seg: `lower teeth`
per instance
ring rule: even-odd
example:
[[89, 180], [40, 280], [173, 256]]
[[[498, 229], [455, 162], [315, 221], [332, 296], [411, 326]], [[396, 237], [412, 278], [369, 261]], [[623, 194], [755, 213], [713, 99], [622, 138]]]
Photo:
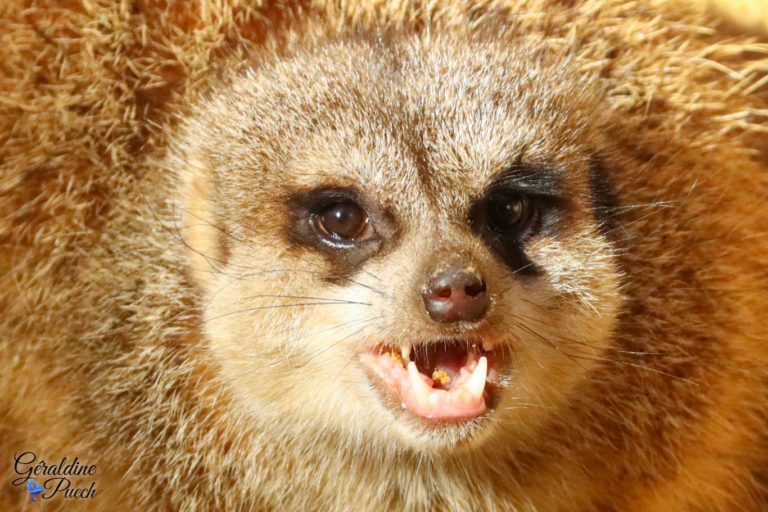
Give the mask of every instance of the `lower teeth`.
[[379, 355], [361, 355], [362, 360], [389, 386], [397, 390], [400, 396], [402, 408], [409, 409], [415, 415], [428, 418], [473, 417], [480, 415], [486, 410], [484, 393], [487, 382], [487, 360], [484, 355], [475, 360], [474, 352], [469, 354], [465, 363], [457, 370], [452, 367], [437, 366], [431, 372], [431, 378], [425, 373], [420, 372], [415, 361], [411, 360], [405, 363], [397, 351], [391, 349]]

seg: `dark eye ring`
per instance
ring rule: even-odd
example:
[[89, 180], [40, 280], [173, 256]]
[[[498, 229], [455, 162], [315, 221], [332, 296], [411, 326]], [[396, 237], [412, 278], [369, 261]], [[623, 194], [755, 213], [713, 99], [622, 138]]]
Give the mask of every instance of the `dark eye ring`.
[[371, 230], [371, 223], [367, 212], [362, 206], [352, 201], [341, 201], [329, 205], [312, 215], [312, 224], [318, 233], [331, 241], [347, 243], [351, 243], [360, 241], [368, 236]]
[[496, 230], [505, 231], [524, 228], [532, 218], [534, 211], [534, 206], [528, 196], [520, 193], [511, 193], [496, 196], [492, 198], [489, 204], [487, 213], [490, 226]]

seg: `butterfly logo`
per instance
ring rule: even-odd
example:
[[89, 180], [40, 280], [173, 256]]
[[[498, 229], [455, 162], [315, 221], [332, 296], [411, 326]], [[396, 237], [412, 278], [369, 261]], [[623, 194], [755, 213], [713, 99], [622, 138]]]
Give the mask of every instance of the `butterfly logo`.
[[45, 490], [33, 479], [29, 479], [26, 484], [27, 490], [29, 491], [31, 500], [32, 502], [36, 502], [36, 498]]

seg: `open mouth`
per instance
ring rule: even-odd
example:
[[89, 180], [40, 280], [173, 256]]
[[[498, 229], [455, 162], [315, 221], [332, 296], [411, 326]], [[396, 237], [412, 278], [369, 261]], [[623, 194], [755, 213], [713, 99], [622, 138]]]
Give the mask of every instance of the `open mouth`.
[[362, 362], [372, 374], [378, 377], [386, 389], [399, 398], [400, 407], [419, 417], [430, 419], [470, 419], [484, 414], [488, 408], [486, 402], [489, 392], [489, 371], [492, 371], [494, 355], [492, 346], [488, 342], [480, 344], [458, 339], [449, 339], [409, 346], [396, 347], [383, 344], [378, 345], [372, 350], [359, 356]]

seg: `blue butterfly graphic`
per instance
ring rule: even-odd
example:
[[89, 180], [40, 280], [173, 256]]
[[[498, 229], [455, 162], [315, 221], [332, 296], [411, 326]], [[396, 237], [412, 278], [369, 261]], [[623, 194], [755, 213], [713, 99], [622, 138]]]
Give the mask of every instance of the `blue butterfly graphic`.
[[33, 479], [27, 480], [26, 487], [30, 494], [31, 501], [36, 502], [37, 496], [45, 490]]

